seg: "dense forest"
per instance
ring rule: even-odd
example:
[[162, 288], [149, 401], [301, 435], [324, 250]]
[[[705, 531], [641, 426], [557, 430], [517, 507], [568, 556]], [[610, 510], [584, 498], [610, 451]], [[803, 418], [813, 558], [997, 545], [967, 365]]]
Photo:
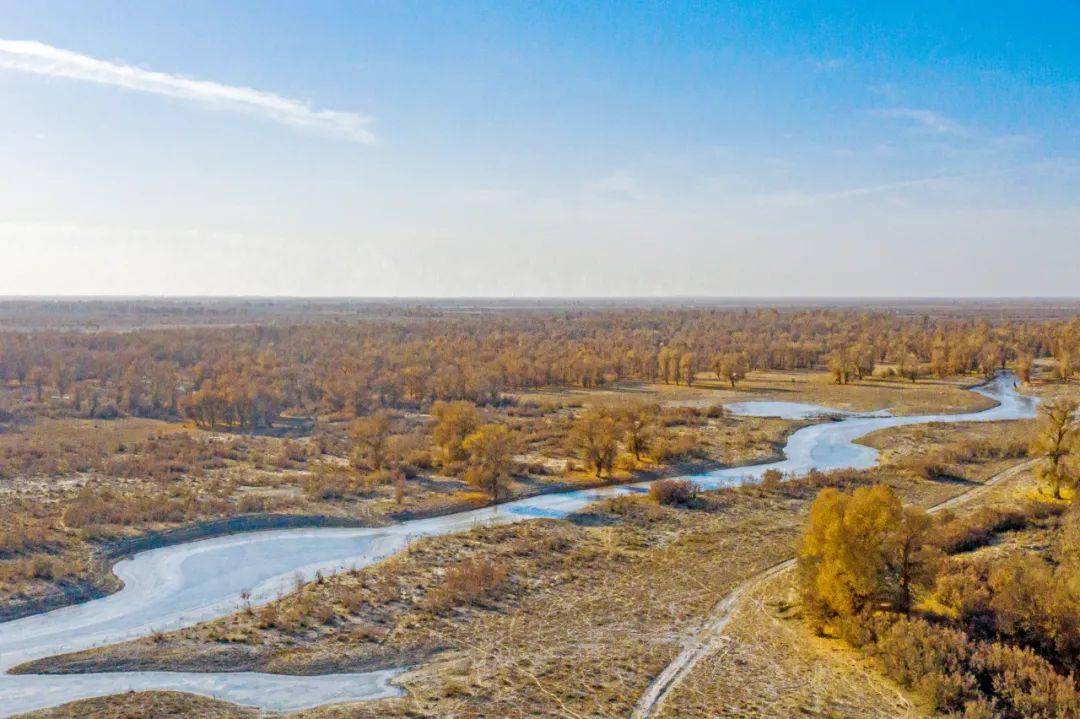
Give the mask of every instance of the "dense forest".
[[702, 371], [733, 383], [750, 370], [828, 368], [840, 384], [878, 371], [917, 381], [921, 377], [993, 372], [1012, 362], [1023, 376], [1036, 358], [1055, 357], [1058, 370], [1066, 379], [1080, 362], [1080, 319], [1039, 321], [903, 317], [886, 312], [842, 310], [684, 310], [639, 308], [580, 311], [522, 311], [441, 317], [403, 316], [368, 320], [220, 327], [186, 327], [125, 331], [9, 331], [0, 333], [0, 379], [40, 401], [47, 395], [66, 400], [76, 415], [105, 418], [121, 414], [159, 418], [188, 418], [204, 428], [264, 429], [285, 416], [306, 417], [323, 414], [358, 417], [381, 408], [418, 409], [440, 400], [495, 401], [503, 391], [554, 385], [594, 388], [633, 379], [690, 385]]

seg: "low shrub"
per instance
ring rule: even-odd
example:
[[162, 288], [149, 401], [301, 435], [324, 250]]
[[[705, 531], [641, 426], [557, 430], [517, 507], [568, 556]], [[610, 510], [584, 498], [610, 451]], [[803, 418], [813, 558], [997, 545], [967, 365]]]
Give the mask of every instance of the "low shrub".
[[224, 512], [231, 507], [227, 500], [199, 492], [193, 488], [178, 487], [168, 493], [143, 491], [124, 493], [108, 489], [85, 488], [63, 509], [62, 518], [65, 525], [76, 528], [91, 529], [103, 525], [113, 525], [128, 526], [146, 523], [176, 523], [189, 521]]
[[464, 560], [448, 570], [441, 584], [429, 591], [427, 598], [429, 607], [437, 611], [456, 606], [479, 603], [483, 599], [489, 597], [508, 581], [508, 569], [504, 564], [484, 558]]
[[783, 481], [783, 474], [779, 471], [775, 469], [768, 469], [763, 474], [759, 486], [763, 489], [771, 491], [779, 488]]
[[1058, 673], [1050, 663], [1030, 650], [994, 642], [971, 641], [964, 632], [935, 624], [921, 618], [898, 617], [881, 630], [871, 650], [887, 674], [904, 687], [915, 690], [927, 697], [936, 711], [961, 713], [964, 718], [990, 716], [1002, 719], [1027, 719], [1037, 717], [1052, 719], [1080, 716], [1080, 692], [1072, 678]]
[[939, 458], [933, 457], [925, 457], [911, 463], [911, 468], [921, 477], [928, 480], [937, 480], [943, 478], [956, 477], [960, 474], [949, 464]]
[[933, 532], [933, 542], [948, 554], [970, 551], [990, 543], [996, 534], [1024, 529], [1033, 523], [1064, 512], [1064, 505], [1036, 501], [1029, 503], [1018, 509], [1004, 509], [989, 507], [981, 508], [964, 517], [957, 517], [951, 514], [943, 514]]
[[691, 432], [685, 432], [677, 434], [663, 434], [655, 439], [649, 453], [652, 459], [658, 463], [674, 462], [688, 459], [698, 455], [700, 442], [696, 434]]
[[652, 483], [649, 488], [649, 497], [659, 504], [669, 506], [690, 506], [696, 502], [700, 488], [694, 482], [684, 479], [661, 479]]
[[665, 511], [652, 502], [644, 501], [644, 497], [629, 495], [611, 497], [598, 504], [601, 511], [614, 515], [623, 519], [640, 521], [646, 523], [650, 523], [662, 520], [666, 515]]
[[306, 495], [310, 498], [320, 500], [333, 500], [362, 495], [369, 484], [361, 479], [355, 471], [349, 468], [335, 465], [319, 464], [303, 479], [303, 488]]

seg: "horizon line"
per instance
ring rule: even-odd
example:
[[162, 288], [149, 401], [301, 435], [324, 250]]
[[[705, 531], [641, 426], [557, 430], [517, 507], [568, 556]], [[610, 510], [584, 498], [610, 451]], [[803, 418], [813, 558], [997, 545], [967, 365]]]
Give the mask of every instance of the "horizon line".
[[465, 300], [524, 301], [654, 301], [677, 300], [742, 301], [785, 301], [808, 300], [856, 301], [861, 300], [884, 301], [952, 301], [988, 300], [1039, 301], [1080, 301], [1080, 295], [801, 295], [707, 295], [703, 294], [671, 295], [424, 295], [316, 295], [272, 294], [116, 294], [0, 294], [0, 302], [70, 300], [100, 301], [117, 300], [269, 300], [294, 301], [298, 300], [341, 301], [461, 301]]

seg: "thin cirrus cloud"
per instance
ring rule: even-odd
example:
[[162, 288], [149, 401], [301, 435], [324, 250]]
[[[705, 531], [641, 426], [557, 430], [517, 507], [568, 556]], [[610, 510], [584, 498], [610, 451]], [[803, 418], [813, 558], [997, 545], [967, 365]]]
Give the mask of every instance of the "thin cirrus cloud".
[[967, 131], [963, 126], [949, 118], [931, 110], [918, 108], [890, 108], [873, 111], [877, 116], [897, 120], [905, 121], [925, 130], [943, 134], [962, 134]]
[[73, 79], [190, 101], [212, 108], [254, 115], [288, 126], [322, 133], [358, 143], [373, 144], [376, 139], [368, 128], [370, 118], [356, 113], [312, 108], [308, 103], [251, 88], [189, 78], [179, 75], [154, 71], [103, 60], [35, 41], [0, 40], [0, 68], [40, 75]]

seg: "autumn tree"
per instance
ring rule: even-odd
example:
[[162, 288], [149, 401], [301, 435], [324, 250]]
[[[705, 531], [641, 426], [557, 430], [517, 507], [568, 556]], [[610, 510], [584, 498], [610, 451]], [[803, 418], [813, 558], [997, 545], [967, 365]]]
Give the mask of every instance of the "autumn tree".
[[1021, 381], [1026, 384], [1031, 382], [1033, 362], [1032, 356], [1026, 353], [1022, 353], [1017, 357], [1016, 364], [1016, 372]]
[[749, 363], [747, 357], [744, 353], [734, 352], [723, 354], [715, 358], [713, 367], [719, 381], [727, 380], [733, 389], [737, 382], [744, 379], [749, 370]]
[[904, 507], [895, 492], [885, 484], [870, 488], [860, 488], [850, 495], [831, 488], [822, 490], [813, 502], [806, 525], [798, 546], [797, 563], [801, 594], [809, 612], [821, 622], [833, 617], [858, 615], [882, 606], [905, 612], [910, 605], [915, 589], [930, 581], [935, 553], [926, 540], [930, 525], [930, 518], [921, 510]]
[[1074, 349], [1069, 338], [1064, 333], [1054, 342], [1053, 349], [1053, 356], [1056, 361], [1057, 367], [1057, 373], [1059, 377], [1063, 382], [1068, 383], [1071, 379], [1074, 369]]
[[462, 446], [466, 437], [473, 433], [481, 424], [480, 411], [470, 402], [464, 401], [440, 402], [433, 403], [431, 411], [436, 420], [433, 435], [434, 442], [441, 451], [445, 461], [451, 462], [460, 461], [466, 458], [467, 454]]
[[860, 342], [851, 350], [853, 367], [856, 377], [860, 380], [872, 376], [875, 365], [875, 352], [873, 346], [864, 342]]
[[828, 363], [829, 370], [836, 384], [847, 384], [855, 369], [849, 350], [844, 346], [840, 346], [830, 355]]
[[667, 347], [662, 347], [657, 356], [659, 378], [667, 384], [674, 382], [677, 386], [683, 376], [688, 363], [692, 364], [693, 360], [692, 356], [689, 360], [684, 359], [684, 354], [678, 350]]
[[182, 412], [199, 427], [213, 431], [217, 429], [218, 425], [224, 422], [228, 407], [228, 400], [224, 392], [218, 390], [212, 382], [205, 382], [198, 390], [186, 396], [181, 403]]
[[59, 357], [52, 363], [49, 379], [56, 388], [58, 394], [62, 397], [66, 394], [72, 380], [71, 375], [71, 370]]
[[46, 372], [42, 367], [33, 367], [29, 373], [29, 382], [33, 385], [35, 392], [35, 398], [38, 403], [43, 401]]
[[617, 414], [619, 423], [623, 432], [623, 438], [627, 451], [634, 456], [635, 461], [640, 461], [643, 454], [648, 451], [650, 445], [656, 433], [656, 427], [659, 416], [659, 407], [656, 403], [642, 402], [633, 402], [619, 408]]
[[692, 386], [695, 380], [697, 367], [695, 353], [687, 352], [682, 354], [680, 358], [679, 373], [683, 379], [687, 386]]
[[980, 350], [977, 361], [979, 370], [982, 375], [989, 379], [995, 376], [999, 368], [1001, 361], [1001, 355], [1000, 348], [992, 344], [988, 343]]
[[594, 471], [597, 479], [605, 472], [611, 473], [618, 453], [619, 426], [613, 414], [605, 408], [595, 407], [584, 411], [575, 419], [567, 438], [570, 448]]
[[669, 359], [667, 367], [668, 371], [667, 382], [673, 382], [677, 387], [680, 383], [681, 377], [681, 372], [683, 367], [682, 360], [682, 353], [676, 349], [669, 352]]
[[519, 446], [517, 436], [503, 424], [485, 424], [467, 436], [462, 443], [462, 449], [468, 456], [469, 466], [466, 473], [466, 479], [470, 484], [479, 488], [486, 492], [492, 500], [498, 500], [505, 492], [506, 483], [512, 475], [516, 464], [514, 458]]
[[670, 374], [669, 367], [671, 360], [671, 352], [669, 348], [663, 346], [657, 354], [657, 377], [665, 383], [668, 383]]
[[1030, 450], [1030, 454], [1040, 459], [1037, 471], [1038, 476], [1048, 485], [1055, 499], [1060, 499], [1062, 487], [1073, 487], [1076, 482], [1076, 474], [1073, 457], [1080, 445], [1080, 419], [1077, 414], [1080, 404], [1077, 400], [1060, 398], [1044, 404], [1040, 410], [1040, 416]]
[[949, 365], [947, 348], [944, 343], [943, 339], [939, 338], [935, 342], [930, 354], [930, 372], [940, 380], [948, 376], [950, 369]]
[[366, 417], [354, 421], [350, 429], [350, 436], [354, 443], [354, 448], [350, 456], [350, 463], [355, 467], [369, 466], [376, 470], [384, 469], [388, 463], [388, 449], [392, 434], [393, 416], [385, 410], [380, 410]]
[[893, 357], [896, 367], [897, 374], [902, 377], [906, 377], [915, 361], [908, 349], [905, 342], [898, 343], [893, 352]]

